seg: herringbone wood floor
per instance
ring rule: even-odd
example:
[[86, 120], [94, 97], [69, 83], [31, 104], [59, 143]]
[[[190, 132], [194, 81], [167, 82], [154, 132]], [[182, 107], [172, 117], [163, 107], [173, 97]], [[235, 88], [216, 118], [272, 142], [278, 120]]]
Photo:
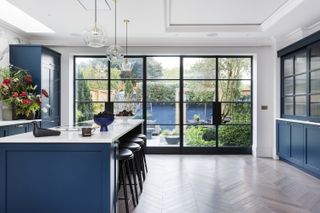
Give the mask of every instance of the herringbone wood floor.
[[[252, 213], [250, 212], [265, 213], [274, 212], [281, 213], [302, 213], [309, 212], [320, 213], [320, 180], [306, 174], [283, 162], [270, 159], [253, 158], [252, 156], [246, 155], [233, 156], [226, 155], [147, 155], [149, 170], [144, 186], [144, 190], [139, 199], [139, 204], [135, 209], [131, 208], [133, 213], [218, 213], [222, 212], [233, 213]], [[120, 213], [124, 212], [122, 201], [120, 201]]]

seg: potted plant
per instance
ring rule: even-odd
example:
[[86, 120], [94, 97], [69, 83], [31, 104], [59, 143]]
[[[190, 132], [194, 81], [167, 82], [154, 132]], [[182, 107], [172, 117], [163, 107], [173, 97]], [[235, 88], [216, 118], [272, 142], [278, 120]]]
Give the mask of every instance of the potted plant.
[[170, 145], [174, 145], [178, 144], [180, 140], [179, 131], [176, 129], [175, 129], [171, 131], [169, 130], [165, 130], [161, 132], [161, 136], [165, 139], [166, 143]]
[[38, 112], [41, 106], [41, 99], [42, 95], [48, 98], [48, 93], [44, 90], [41, 91], [41, 94], [36, 94], [37, 85], [34, 85], [32, 77], [27, 71], [22, 69], [10, 66], [10, 67], [0, 70], [2, 79], [2, 83], [0, 85], [0, 99], [3, 103], [3, 119], [6, 120], [11, 120], [15, 118], [19, 118], [34, 119], [36, 112]]

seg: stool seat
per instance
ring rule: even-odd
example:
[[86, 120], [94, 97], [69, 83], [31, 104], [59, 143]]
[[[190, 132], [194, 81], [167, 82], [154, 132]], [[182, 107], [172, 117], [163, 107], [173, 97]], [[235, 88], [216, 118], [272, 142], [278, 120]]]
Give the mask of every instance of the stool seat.
[[128, 139], [128, 142], [133, 143], [140, 144], [138, 145], [143, 146], [145, 143], [143, 139], [136, 137], [134, 138], [132, 138]]
[[147, 136], [143, 134], [139, 134], [135, 136], [138, 138], [142, 138], [140, 139], [146, 140], [147, 138]]
[[119, 154], [118, 158], [120, 161], [125, 160], [131, 160], [134, 156], [133, 152], [130, 150], [126, 148], [122, 148], [120, 149], [119, 150]]
[[131, 142], [124, 142], [126, 143], [121, 143], [119, 144], [120, 148], [125, 148], [131, 150], [133, 152], [139, 151], [141, 150], [141, 146], [139, 144]]

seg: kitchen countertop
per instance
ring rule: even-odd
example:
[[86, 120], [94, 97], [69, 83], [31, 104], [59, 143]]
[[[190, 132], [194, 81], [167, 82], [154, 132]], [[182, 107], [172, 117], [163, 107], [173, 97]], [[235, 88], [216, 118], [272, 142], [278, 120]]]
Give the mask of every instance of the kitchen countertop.
[[281, 118], [276, 118], [276, 120], [283, 121], [298, 123], [303, 124], [313, 125], [317, 125], [320, 126], [320, 123], [308, 121], [298, 120], [291, 119]]
[[41, 122], [41, 119], [31, 120], [27, 120], [21, 119], [23, 120], [14, 120], [6, 121], [0, 120], [0, 127], [5, 126], [16, 125], [30, 123], [34, 121]]
[[60, 128], [52, 128], [54, 129], [58, 129], [62, 132], [60, 136], [38, 137], [34, 137], [32, 132], [21, 134], [0, 138], [0, 143], [111, 143], [115, 141], [144, 122], [144, 119], [131, 119], [127, 120], [127, 119], [116, 118], [112, 124], [108, 126], [109, 132], [102, 132], [98, 129], [89, 137], [83, 137], [80, 130], [65, 130], [67, 129], [62, 127]]

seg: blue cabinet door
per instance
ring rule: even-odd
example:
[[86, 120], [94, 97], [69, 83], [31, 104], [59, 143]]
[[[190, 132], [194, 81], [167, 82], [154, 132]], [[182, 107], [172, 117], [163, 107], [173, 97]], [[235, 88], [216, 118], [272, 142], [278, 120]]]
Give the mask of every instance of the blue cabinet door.
[[14, 135], [28, 132], [28, 124], [17, 124], [19, 125], [14, 125], [8, 126], [8, 132], [6, 136]]
[[0, 137], [5, 137], [6, 135], [6, 127], [0, 127]]
[[318, 126], [307, 126], [306, 131], [306, 158], [305, 167], [313, 172], [318, 173], [316, 174], [320, 175], [320, 127]]
[[291, 161], [301, 166], [303, 166], [304, 160], [304, 125], [300, 124], [293, 124], [295, 123], [291, 124]]
[[277, 142], [278, 152], [279, 156], [288, 160], [290, 159], [291, 155], [290, 149], [291, 141], [290, 143], [291, 135], [291, 126], [289, 123], [285, 122], [278, 122], [277, 125], [277, 135], [278, 139]]

